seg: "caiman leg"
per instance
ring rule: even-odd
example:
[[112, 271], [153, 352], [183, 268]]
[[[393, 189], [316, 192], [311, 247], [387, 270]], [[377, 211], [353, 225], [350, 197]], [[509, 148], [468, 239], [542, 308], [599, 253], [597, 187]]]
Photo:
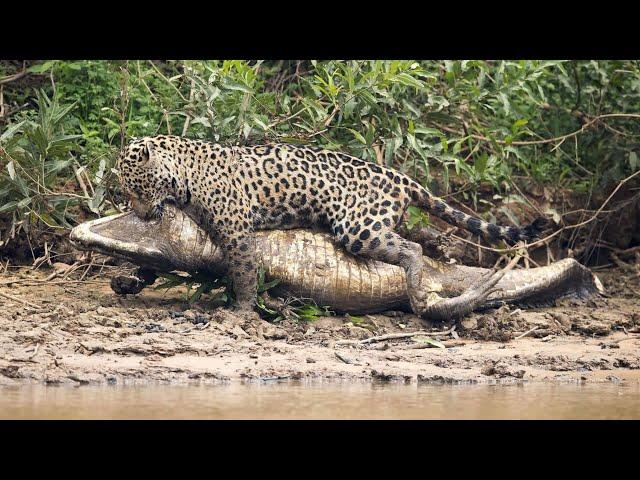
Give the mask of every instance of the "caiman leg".
[[[427, 305], [421, 316], [433, 320], [444, 320], [458, 318], [466, 315], [484, 305], [489, 295], [499, 290], [495, 285], [501, 280], [505, 274], [517, 264], [519, 257], [516, 255], [504, 269], [497, 271], [490, 271], [481, 276], [478, 282], [463, 293], [457, 297], [445, 298], [439, 296], [436, 292], [442, 289], [442, 285], [436, 285], [428, 279], [425, 284], [431, 283], [428, 293], [427, 300]], [[429, 272], [430, 268], [425, 263], [424, 274], [430, 278]]]

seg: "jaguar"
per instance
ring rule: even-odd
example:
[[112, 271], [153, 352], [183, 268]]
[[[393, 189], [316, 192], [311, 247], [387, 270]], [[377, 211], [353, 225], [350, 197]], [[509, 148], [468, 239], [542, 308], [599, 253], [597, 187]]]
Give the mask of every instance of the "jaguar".
[[[171, 135], [160, 135], [133, 139], [120, 153], [117, 164], [119, 179], [136, 215], [145, 219], [161, 217], [168, 202], [181, 209], [203, 228], [215, 243], [223, 247], [236, 299], [236, 308], [243, 312], [255, 308], [257, 290], [256, 231], [268, 229], [317, 228], [329, 231], [336, 242], [353, 255], [366, 257], [402, 267], [406, 273], [408, 298], [415, 314], [428, 318], [433, 305], [433, 297], [422, 257], [422, 247], [401, 235], [400, 225], [409, 206], [422, 208], [451, 224], [481, 236], [492, 242], [503, 240], [511, 244], [536, 238], [541, 227], [537, 220], [527, 227], [500, 226], [469, 215], [450, 206], [412, 178], [394, 169], [328, 149], [277, 143], [249, 146], [228, 146]], [[471, 298], [486, 298], [500, 278], [495, 275], [483, 279], [463, 294]]]

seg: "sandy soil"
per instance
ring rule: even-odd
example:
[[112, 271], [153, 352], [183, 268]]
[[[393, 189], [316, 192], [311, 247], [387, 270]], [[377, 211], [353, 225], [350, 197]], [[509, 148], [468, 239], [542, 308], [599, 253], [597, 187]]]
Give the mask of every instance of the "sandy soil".
[[[208, 307], [205, 301], [189, 307], [181, 290], [167, 293], [147, 289], [137, 295], [119, 296], [110, 291], [108, 275], [82, 282], [44, 281], [49, 272], [22, 268], [0, 277], [0, 385], [36, 384], [125, 384], [151, 382], [206, 383], [282, 380], [427, 382], [436, 383], [591, 382], [640, 383], [640, 278], [618, 271], [609, 271], [598, 274], [612, 297], [579, 302], [564, 300], [549, 308], [525, 309], [509, 307], [477, 313], [455, 324], [430, 325], [414, 316], [397, 312], [366, 317], [356, 325], [347, 317], [323, 317], [313, 322], [284, 321], [275, 325], [259, 320], [239, 317], [227, 309]], [[420, 331], [448, 333], [358, 343], [368, 337]], [[440, 347], [425, 342], [427, 337], [440, 342]]]

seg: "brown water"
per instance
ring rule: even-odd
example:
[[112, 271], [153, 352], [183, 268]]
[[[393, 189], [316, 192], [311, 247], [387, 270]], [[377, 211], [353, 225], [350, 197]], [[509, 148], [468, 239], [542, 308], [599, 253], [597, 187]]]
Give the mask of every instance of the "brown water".
[[471, 385], [448, 386], [340, 384], [301, 385], [291, 384], [267, 384], [263, 385], [197, 386], [168, 386], [50, 387], [38, 386], [0, 389], [0, 419], [636, 419], [640, 418], [640, 386], [580, 385], [539, 385], [503, 386]]

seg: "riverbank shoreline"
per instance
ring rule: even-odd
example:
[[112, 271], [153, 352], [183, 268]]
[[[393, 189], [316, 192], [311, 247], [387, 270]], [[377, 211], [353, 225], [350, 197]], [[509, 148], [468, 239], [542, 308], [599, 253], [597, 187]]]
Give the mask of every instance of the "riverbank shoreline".
[[[147, 289], [137, 295], [118, 296], [111, 291], [107, 275], [91, 281], [46, 281], [47, 272], [21, 268], [0, 277], [0, 349], [0, 386], [41, 385], [75, 385], [214, 384], [283, 382], [382, 382], [418, 384], [501, 384], [534, 383], [640, 384], [640, 314], [637, 278], [623, 278], [623, 272], [616, 270], [598, 273], [611, 297], [584, 301], [560, 300], [553, 306], [541, 308], [518, 308], [511, 306], [475, 313], [457, 323], [429, 324], [410, 314], [395, 312], [382, 315], [320, 317], [312, 322], [283, 321], [277, 324], [243, 318], [224, 308], [210, 308], [205, 301], [189, 306], [182, 291], [161, 292]], [[616, 290], [615, 285], [625, 285], [625, 292]]]

